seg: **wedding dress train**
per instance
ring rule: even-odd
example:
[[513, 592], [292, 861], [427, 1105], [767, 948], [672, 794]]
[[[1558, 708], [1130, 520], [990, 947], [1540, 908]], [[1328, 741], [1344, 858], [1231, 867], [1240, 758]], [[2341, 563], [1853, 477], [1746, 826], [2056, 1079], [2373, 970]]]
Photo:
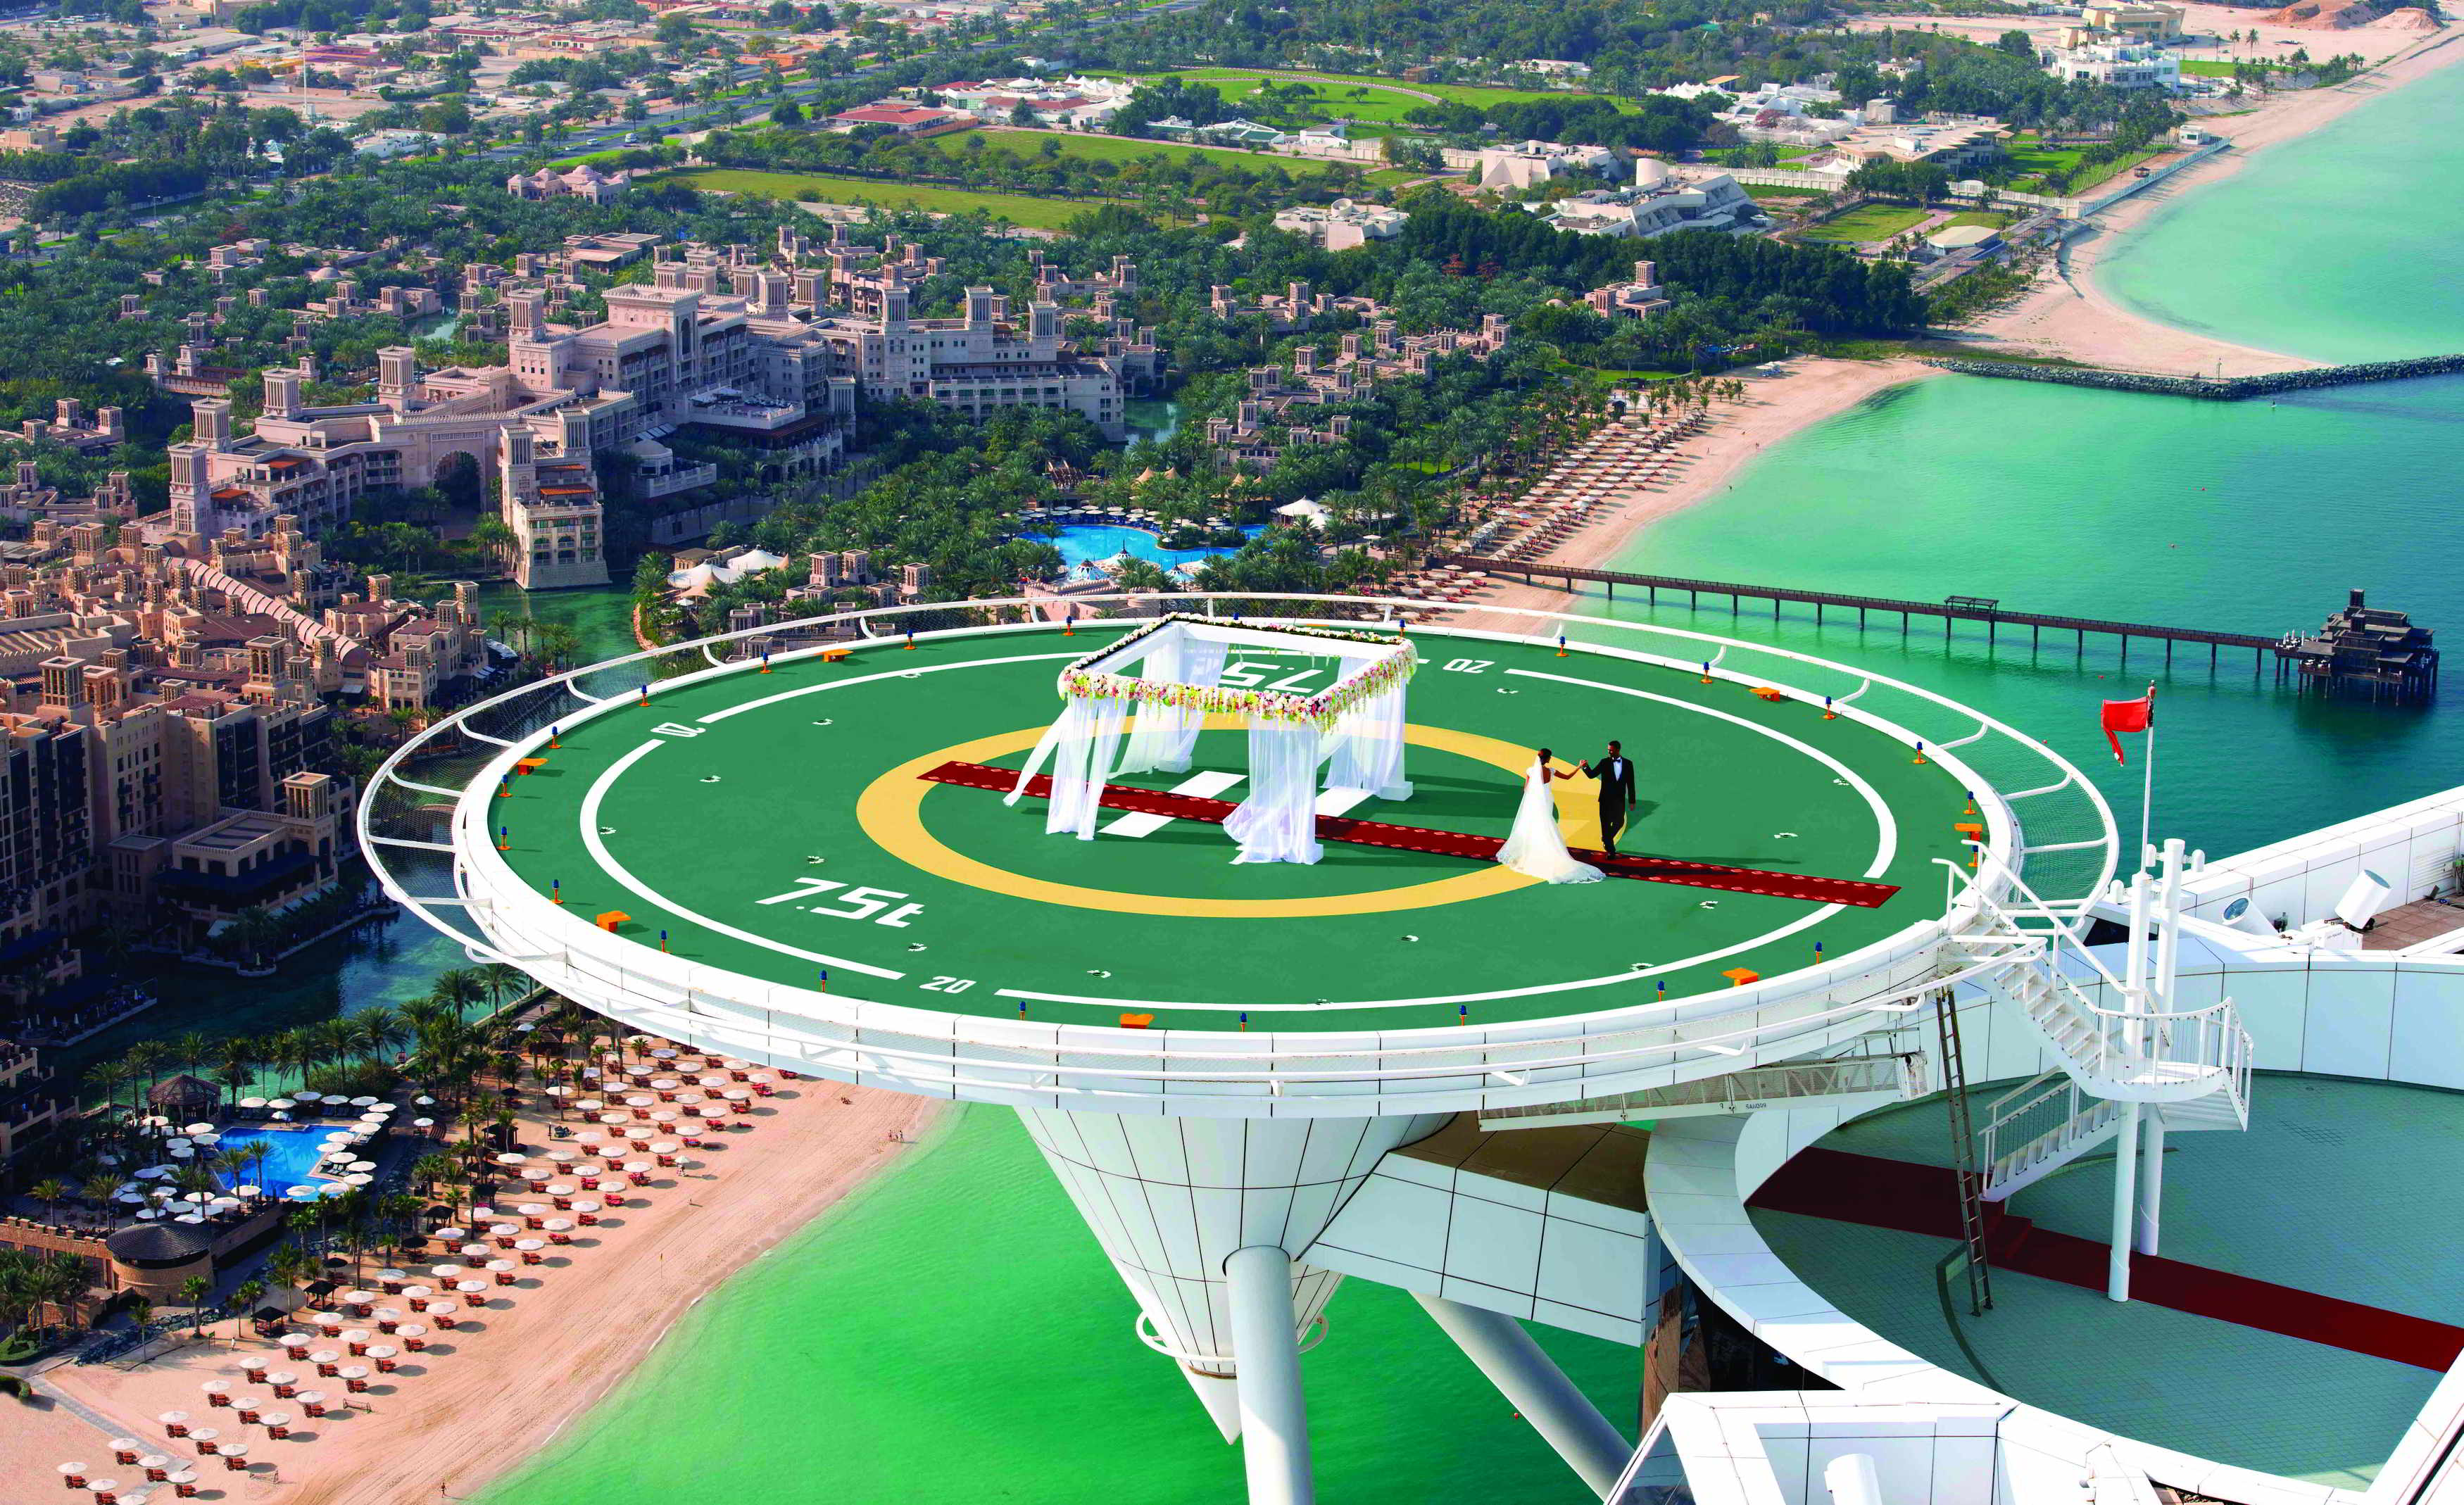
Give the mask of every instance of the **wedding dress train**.
[[1556, 806], [1541, 763], [1535, 758], [1527, 774], [1514, 823], [1495, 861], [1505, 866], [1551, 883], [1586, 883], [1601, 881], [1604, 876], [1599, 869], [1573, 860], [1558, 828]]

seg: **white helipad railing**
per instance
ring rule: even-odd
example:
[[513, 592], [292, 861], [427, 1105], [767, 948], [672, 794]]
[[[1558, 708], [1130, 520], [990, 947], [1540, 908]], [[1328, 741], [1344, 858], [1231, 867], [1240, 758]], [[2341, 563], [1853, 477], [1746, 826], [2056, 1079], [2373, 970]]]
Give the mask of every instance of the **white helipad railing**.
[[[1749, 986], [1657, 1003], [1505, 1024], [1467, 1024], [1368, 1033], [1139, 1031], [975, 1015], [861, 997], [843, 980], [826, 993], [711, 968], [601, 931], [516, 876], [491, 840], [486, 799], [517, 760], [562, 730], [658, 695], [660, 687], [753, 671], [759, 643], [779, 663], [823, 652], [829, 631], [938, 638], [1053, 630], [1048, 622], [1002, 623], [1041, 604], [1023, 599], [864, 610], [723, 634], [622, 657], [536, 683], [462, 709], [417, 734], [374, 774], [359, 808], [360, 840], [385, 891], [477, 958], [515, 964], [557, 991], [643, 1029], [825, 1077], [934, 1095], [1032, 1105], [1247, 1116], [1448, 1111], [1604, 1096], [1789, 1059], [1886, 1026], [1949, 979], [1997, 965], [1990, 948], [1944, 964], [1943, 939], [1974, 930], [1987, 917], [1985, 889], [1949, 894], [1942, 911], [1852, 953]], [[2119, 847], [2109, 808], [2079, 771], [2034, 738], [1926, 689], [1809, 656], [1677, 629], [1561, 613], [1339, 596], [1177, 594], [1085, 598], [1271, 620], [1382, 620], [1393, 611], [1480, 611], [1532, 621], [1530, 635], [1420, 627], [1469, 640], [1553, 643], [1563, 633], [1586, 652], [1697, 671], [1818, 704], [1919, 750], [1972, 793], [1990, 850], [2016, 868], [2027, 851], [2060, 851], [2078, 866], [2077, 893], [2093, 896], [2112, 876]], [[2029, 846], [2011, 803], [2040, 799], [2062, 839]], [[1970, 760], [1990, 754], [2022, 793], [2005, 797]], [[1887, 697], [1917, 728], [1878, 716], [1870, 702]]]

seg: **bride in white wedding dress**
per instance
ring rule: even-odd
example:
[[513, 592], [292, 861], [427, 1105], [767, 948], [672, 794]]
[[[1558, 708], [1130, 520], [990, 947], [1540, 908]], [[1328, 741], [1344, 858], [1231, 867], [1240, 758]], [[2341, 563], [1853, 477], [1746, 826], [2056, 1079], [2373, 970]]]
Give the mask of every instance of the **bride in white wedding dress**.
[[1573, 860], [1558, 828], [1556, 804], [1549, 786], [1553, 781], [1575, 777], [1575, 773], [1558, 773], [1553, 769], [1551, 751], [1543, 747], [1527, 774], [1514, 823], [1495, 860], [1503, 865], [1551, 883], [1586, 883], [1601, 881], [1604, 875], [1599, 869]]

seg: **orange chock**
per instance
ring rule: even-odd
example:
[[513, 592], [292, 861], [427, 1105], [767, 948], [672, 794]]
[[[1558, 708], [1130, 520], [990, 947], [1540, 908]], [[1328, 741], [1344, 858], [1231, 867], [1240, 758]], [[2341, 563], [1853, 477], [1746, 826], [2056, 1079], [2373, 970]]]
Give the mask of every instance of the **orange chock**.
[[629, 922], [631, 917], [622, 910], [610, 910], [596, 915], [593, 922], [600, 929], [614, 934], [622, 924]]
[[1977, 855], [1985, 839], [1985, 826], [1980, 822], [1956, 822], [1952, 828], [1963, 840], [1964, 844], [1969, 844], [1970, 854], [1968, 866], [1972, 869], [1978, 866]]
[[1761, 974], [1749, 969], [1738, 968], [1723, 971], [1722, 975], [1728, 978], [1734, 986], [1741, 987], [1761, 980]]
[[1125, 1013], [1119, 1015], [1119, 1025], [1125, 1029], [1146, 1029], [1152, 1026], [1155, 1018], [1154, 1014], [1136, 1013]]

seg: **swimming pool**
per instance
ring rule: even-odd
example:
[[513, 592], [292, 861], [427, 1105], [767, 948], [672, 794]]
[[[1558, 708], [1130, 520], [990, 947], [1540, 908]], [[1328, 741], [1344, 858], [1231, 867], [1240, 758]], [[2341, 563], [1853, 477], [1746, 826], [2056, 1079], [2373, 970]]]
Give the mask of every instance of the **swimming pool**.
[[[239, 1123], [224, 1126], [221, 1146], [234, 1148], [254, 1140], [271, 1146], [262, 1166], [260, 1186], [273, 1194], [282, 1195], [290, 1187], [319, 1184], [339, 1187], [339, 1183], [315, 1175], [324, 1137], [345, 1127], [341, 1124], [277, 1125], [259, 1123]], [[260, 1173], [253, 1162], [247, 1170], [225, 1178], [239, 1184], [249, 1183]]]
[[[1188, 549], [1165, 549], [1155, 533], [1142, 529], [1111, 524], [1074, 523], [1063, 526], [1052, 538], [1072, 578], [1092, 578], [1094, 561], [1111, 558], [1124, 552], [1167, 569], [1238, 552], [1231, 547], [1210, 546]], [[1259, 524], [1243, 526], [1243, 535], [1252, 538], [1265, 530]]]

